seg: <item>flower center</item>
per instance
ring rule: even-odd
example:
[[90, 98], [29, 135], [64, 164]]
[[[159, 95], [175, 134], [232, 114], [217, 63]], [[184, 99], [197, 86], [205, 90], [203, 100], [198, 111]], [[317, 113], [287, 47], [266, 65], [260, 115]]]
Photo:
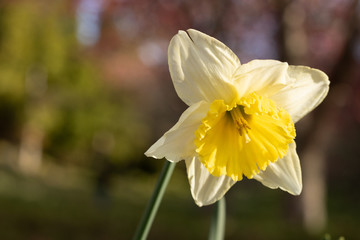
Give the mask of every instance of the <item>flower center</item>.
[[283, 109], [277, 106], [271, 99], [253, 93], [240, 99], [234, 107], [226, 105], [223, 100], [215, 100], [211, 105], [206, 117], [202, 121], [202, 123], [195, 133], [195, 140], [196, 150], [200, 160], [212, 175], [217, 176], [226, 175], [237, 181], [241, 180], [244, 176], [251, 178], [261, 170], [265, 170], [268, 165], [276, 160], [285, 156], [288, 150], [288, 146], [295, 138], [295, 130], [294, 125], [288, 113]]

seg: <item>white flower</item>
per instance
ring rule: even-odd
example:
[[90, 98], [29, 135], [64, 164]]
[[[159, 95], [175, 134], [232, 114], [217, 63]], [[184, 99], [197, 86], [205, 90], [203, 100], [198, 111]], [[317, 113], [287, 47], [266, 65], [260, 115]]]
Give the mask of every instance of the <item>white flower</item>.
[[192, 196], [199, 206], [211, 204], [220, 199], [236, 181], [240, 181], [244, 176], [256, 179], [269, 188], [279, 188], [294, 195], [300, 194], [302, 187], [301, 169], [294, 140], [295, 136], [294, 124], [321, 103], [329, 89], [328, 77], [321, 71], [303, 66], [293, 66], [274, 60], [254, 60], [242, 66], [236, 55], [221, 42], [196, 30], [190, 29], [186, 31], [181, 31], [171, 39], [168, 51], [168, 60], [171, 77], [178, 96], [189, 106], [177, 123], [144, 154], [156, 158], [164, 158], [173, 162], [185, 160]]

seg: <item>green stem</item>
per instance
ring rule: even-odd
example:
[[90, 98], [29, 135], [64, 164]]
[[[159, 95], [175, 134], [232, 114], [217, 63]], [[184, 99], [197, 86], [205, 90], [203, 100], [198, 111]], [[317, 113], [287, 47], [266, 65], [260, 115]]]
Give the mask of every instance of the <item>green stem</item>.
[[176, 163], [166, 161], [160, 174], [158, 181], [156, 185], [152, 196], [148, 204], [136, 231], [135, 235], [133, 240], [144, 240], [146, 239], [158, 209], [160, 204], [166, 188], [173, 172]]
[[209, 236], [209, 240], [220, 240], [224, 239], [225, 233], [226, 210], [226, 206], [225, 197], [224, 197], [218, 201], [216, 205], [215, 210], [213, 213], [211, 222], [211, 226]]

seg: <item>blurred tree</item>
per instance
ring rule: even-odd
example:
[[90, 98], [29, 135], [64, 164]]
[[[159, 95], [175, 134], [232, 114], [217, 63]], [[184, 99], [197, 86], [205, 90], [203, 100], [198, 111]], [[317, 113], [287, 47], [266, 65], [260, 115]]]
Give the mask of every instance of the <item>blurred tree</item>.
[[147, 129], [142, 121], [143, 117], [137, 112], [128, 95], [123, 92], [111, 90], [111, 86], [105, 85], [96, 66], [89, 55], [78, 46], [74, 33], [74, 18], [68, 10], [67, 1], [53, 1], [51, 5], [44, 1], [18, 1], [14, 3], [3, 4], [0, 9], [0, 129], [0, 139], [4, 139], [20, 146], [19, 155], [19, 164], [26, 170], [35, 171], [40, 167], [43, 158], [61, 163], [74, 164], [90, 167], [94, 167], [92, 159], [100, 153], [116, 165], [125, 166], [135, 159], [141, 158], [143, 146], [146, 142], [146, 135]]

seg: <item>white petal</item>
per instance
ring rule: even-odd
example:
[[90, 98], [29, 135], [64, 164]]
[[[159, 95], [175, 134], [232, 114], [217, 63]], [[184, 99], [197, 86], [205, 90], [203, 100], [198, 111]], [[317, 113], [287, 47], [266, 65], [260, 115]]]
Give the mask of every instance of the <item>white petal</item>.
[[292, 142], [289, 146], [289, 152], [284, 158], [280, 159], [274, 163], [272, 163], [268, 166], [264, 172], [261, 171], [258, 175], [254, 176], [254, 179], [258, 180], [264, 185], [272, 189], [279, 188], [290, 193], [294, 195], [299, 195], [302, 190], [302, 180], [300, 163], [299, 158], [296, 152], [296, 144]]
[[225, 176], [216, 177], [210, 174], [206, 168], [202, 164], [197, 157], [193, 157], [185, 160], [186, 164], [188, 177], [193, 198], [198, 206], [202, 206], [211, 204], [221, 199], [224, 195], [230, 188], [236, 182], [229, 177]]
[[210, 102], [216, 99], [224, 99], [226, 103], [232, 102], [236, 95], [236, 90], [231, 83], [233, 74], [240, 64], [240, 62], [236, 55], [226, 46], [222, 43], [214, 38], [192, 29], [186, 31], [181, 31], [172, 38], [168, 50], [168, 62], [171, 76], [177, 93], [184, 102], [189, 105], [203, 100]]
[[303, 66], [290, 66], [288, 70], [288, 76], [295, 80], [293, 84], [287, 87], [282, 89], [277, 93], [271, 97], [277, 104], [285, 109], [291, 116], [294, 123], [301, 119], [305, 115], [311, 111], [323, 101], [328, 92], [330, 83], [326, 74], [319, 70]]
[[233, 77], [238, 91], [239, 96], [241, 97], [253, 92], [257, 92], [259, 95], [270, 96], [294, 81], [294, 79], [291, 79], [287, 73], [288, 65], [289, 64], [274, 60], [254, 60], [240, 66], [237, 70]]
[[175, 162], [179, 161], [194, 155], [195, 149], [196, 148], [194, 142], [195, 136], [195, 132], [201, 123], [201, 121], [206, 115], [209, 108], [209, 104], [203, 101], [195, 104], [189, 107], [181, 116], [177, 123], [146, 151], [145, 154], [146, 156], [160, 159], [165, 157], [167, 160]]

